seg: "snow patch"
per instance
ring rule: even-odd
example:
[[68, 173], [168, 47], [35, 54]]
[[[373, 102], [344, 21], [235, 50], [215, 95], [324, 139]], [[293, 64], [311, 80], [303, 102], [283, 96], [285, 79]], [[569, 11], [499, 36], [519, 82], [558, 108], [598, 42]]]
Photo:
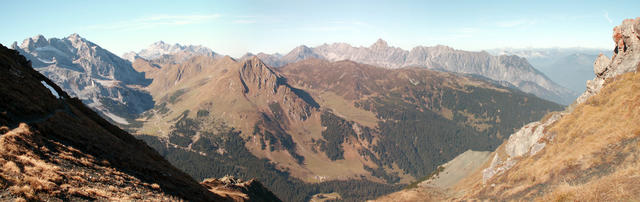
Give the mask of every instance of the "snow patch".
[[119, 82], [115, 80], [102, 80], [94, 79], [96, 80], [92, 80], [98, 83], [102, 86], [107, 87], [112, 87], [116, 86]]
[[122, 124], [127, 125], [130, 123], [123, 118], [108, 112], [104, 111], [103, 110], [104, 115], [108, 117], [112, 120], [116, 122]]
[[38, 60], [44, 63], [49, 64], [53, 64], [54, 63], [53, 60], [48, 60], [40, 58], [37, 58]]
[[34, 50], [37, 51], [51, 51], [56, 53], [60, 55], [67, 56], [68, 58], [68, 55], [56, 48], [50, 45], [46, 45], [48, 46], [40, 47], [38, 47]]
[[54, 88], [49, 85], [44, 81], [41, 81], [41, 82], [45, 87], [49, 89], [52, 94], [57, 98], [59, 99], [60, 97], [58, 93]]

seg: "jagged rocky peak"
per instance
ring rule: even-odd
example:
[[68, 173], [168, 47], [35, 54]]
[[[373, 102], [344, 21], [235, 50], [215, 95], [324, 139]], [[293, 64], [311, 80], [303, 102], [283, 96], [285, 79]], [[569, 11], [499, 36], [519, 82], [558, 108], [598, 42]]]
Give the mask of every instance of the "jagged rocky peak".
[[151, 60], [163, 57], [167, 55], [172, 55], [178, 58], [173, 58], [180, 62], [184, 61], [192, 57], [201, 55], [210, 56], [214, 56], [217, 54], [210, 49], [201, 45], [182, 45], [178, 43], [172, 44], [166, 43], [163, 41], [158, 41], [148, 46], [146, 49], [143, 49], [136, 53], [134, 52], [125, 53], [122, 57], [131, 61], [135, 60], [135, 57], [140, 57], [149, 60]]
[[[600, 54], [594, 63], [594, 69], [595, 79], [587, 81], [587, 90], [573, 103], [574, 107], [583, 103], [589, 98], [599, 93], [604, 86], [608, 79], [629, 72], [637, 71], [640, 67], [640, 18], [624, 20], [622, 24], [614, 28], [613, 38], [616, 48], [611, 60], [606, 55]], [[563, 117], [570, 114], [575, 108], [571, 107], [563, 112], [557, 112], [553, 114], [547, 119], [530, 123], [523, 127], [511, 136], [507, 142], [503, 153], [497, 152], [493, 158], [491, 165], [483, 171], [483, 180], [486, 181], [497, 175], [501, 174], [513, 167], [516, 163], [518, 157], [534, 155], [546, 146], [545, 141], [540, 141], [544, 138], [549, 139], [553, 139], [553, 134], [548, 134], [547, 129]]]
[[112, 120], [122, 124], [128, 124], [124, 117], [144, 111], [153, 106], [153, 101], [149, 95], [141, 90], [132, 86], [145, 86], [150, 82], [144, 78], [144, 74], [136, 71], [129, 62], [74, 33], [65, 38], [53, 38], [47, 39], [41, 35], [25, 39], [19, 48], [15, 42], [13, 47], [32, 62], [33, 68], [48, 77], [72, 96], [80, 98], [83, 102]]
[[397, 47], [389, 46], [386, 41], [379, 39], [368, 47], [354, 47], [345, 43], [324, 44], [314, 47], [299, 46], [283, 57], [275, 57], [259, 56], [268, 64], [275, 67], [281, 67], [288, 64], [310, 58], [316, 58], [334, 61], [348, 60], [392, 69], [406, 67], [421, 67], [431, 69], [439, 69], [454, 72], [478, 75], [517, 87], [521, 90], [561, 104], [570, 104], [578, 94], [557, 84], [535, 69], [525, 59], [514, 57], [505, 57], [493, 56], [486, 52], [477, 52], [457, 50], [443, 45], [439, 45], [430, 47], [422, 46], [415, 47], [409, 51]]
[[82, 41], [86, 41], [87, 40], [82, 37], [77, 33], [74, 33], [70, 35], [67, 38], [68, 40], [76, 42]]
[[23, 41], [21, 45], [22, 48], [25, 48], [32, 49], [38, 46], [46, 46], [48, 43], [47, 39], [42, 35], [39, 34], [35, 36], [24, 40]]
[[375, 49], [380, 49], [387, 48], [389, 47], [386, 41], [380, 38], [375, 42], [375, 43], [370, 46], [370, 48]]
[[621, 25], [617, 26], [613, 29], [613, 35], [612, 37], [615, 44], [614, 53], [611, 59], [603, 54], [600, 54], [594, 63], [594, 69], [595, 79], [587, 81], [587, 89], [575, 102], [579, 104], [582, 103], [595, 94], [597, 94], [603, 86], [606, 79], [628, 72], [637, 71], [640, 60], [640, 17], [633, 19], [627, 19], [623, 21]]
[[294, 56], [298, 58], [306, 58], [306, 57], [311, 55], [315, 55], [315, 54], [312, 49], [305, 45], [302, 45], [295, 48], [287, 54], [288, 55], [284, 57], [287, 57]]
[[[277, 90], [279, 85], [280, 76], [265, 64], [256, 56], [252, 56], [251, 58], [246, 60], [242, 61], [242, 68], [240, 71], [241, 78], [243, 79], [244, 85], [252, 85], [257, 89], [271, 89], [274, 94]], [[249, 91], [249, 89], [245, 89], [245, 93]]]

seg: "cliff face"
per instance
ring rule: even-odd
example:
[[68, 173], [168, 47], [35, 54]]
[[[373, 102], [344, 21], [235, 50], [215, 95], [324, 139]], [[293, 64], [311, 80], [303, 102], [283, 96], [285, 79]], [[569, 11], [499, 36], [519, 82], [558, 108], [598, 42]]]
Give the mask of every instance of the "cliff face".
[[148, 85], [150, 81], [144, 79], [144, 74], [138, 72], [132, 68], [131, 63], [117, 56], [76, 34], [73, 34], [65, 38], [55, 38], [47, 39], [41, 35], [25, 39], [19, 47], [15, 42], [11, 48], [17, 50], [29, 60], [35, 69], [46, 76], [72, 96], [80, 98], [87, 105], [115, 123], [127, 126], [135, 115], [153, 107], [153, 101], [148, 93], [140, 90], [140, 87]]
[[[573, 106], [576, 107], [583, 105], [591, 97], [598, 94], [605, 85], [608, 80], [628, 72], [636, 71], [640, 62], [640, 40], [637, 31], [639, 20], [629, 20], [624, 21], [621, 26], [615, 26], [613, 37], [616, 47], [613, 55], [611, 59], [602, 54], [594, 61], [594, 70], [595, 78], [587, 82], [587, 89], [575, 102]], [[505, 147], [506, 156], [501, 158], [497, 156], [495, 157], [491, 167], [486, 169], [484, 176], [485, 181], [494, 175], [514, 165], [514, 158], [529, 155], [533, 155], [544, 148], [546, 144], [542, 139], [549, 138], [548, 129], [557, 121], [562, 119], [565, 115], [572, 114], [573, 107], [566, 111], [551, 115], [548, 119], [537, 122], [532, 122], [521, 129], [510, 138]]]
[[77, 98], [71, 98], [53, 82], [30, 67], [29, 62], [16, 51], [7, 49], [3, 45], [0, 49], [0, 140], [0, 160], [2, 167], [0, 174], [0, 195], [3, 199], [58, 200], [183, 200], [199, 201], [250, 200], [252, 198], [229, 198], [213, 193], [186, 174], [171, 165], [154, 150], [139, 140], [103, 119], [87, 107]]

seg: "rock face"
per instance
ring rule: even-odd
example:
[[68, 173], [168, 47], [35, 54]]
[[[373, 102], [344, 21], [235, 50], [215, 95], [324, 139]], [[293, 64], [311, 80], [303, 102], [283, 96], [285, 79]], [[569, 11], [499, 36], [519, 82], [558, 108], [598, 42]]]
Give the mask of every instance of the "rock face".
[[[640, 18], [624, 20], [622, 24], [614, 28], [613, 38], [616, 46], [612, 59], [610, 59], [604, 55], [600, 54], [594, 63], [594, 69], [595, 78], [587, 82], [587, 90], [575, 101], [574, 106], [582, 104], [589, 98], [597, 94], [603, 87], [607, 83], [607, 79], [612, 78], [627, 72], [637, 71], [640, 66], [640, 33], [637, 32], [637, 28], [640, 27]], [[548, 127], [556, 122], [566, 115], [571, 113], [573, 108], [570, 108], [566, 111], [553, 114], [551, 117], [543, 121], [529, 123], [511, 136], [510, 137], [504, 148], [504, 152], [497, 152], [490, 167], [486, 168], [483, 172], [483, 179], [486, 181], [494, 176], [507, 170], [514, 165], [518, 157], [533, 155], [544, 148], [546, 144], [542, 139], [550, 140], [554, 139], [553, 135], [546, 132]]]
[[561, 104], [570, 104], [576, 96], [572, 91], [560, 86], [549, 79], [543, 74], [534, 68], [523, 58], [515, 56], [493, 56], [486, 52], [475, 52], [463, 51], [440, 45], [432, 47], [418, 46], [409, 51], [389, 46], [384, 40], [380, 40], [368, 47], [354, 47], [345, 43], [326, 44], [312, 48], [301, 46], [296, 48], [284, 56], [260, 54], [258, 56], [269, 65], [277, 67], [309, 58], [317, 58], [332, 61], [348, 60], [387, 68], [420, 67], [469, 74], [477, 74], [498, 81], [505, 81], [524, 91]]
[[[319, 107], [317, 103], [312, 98], [301, 91], [294, 88], [287, 84], [286, 80], [283, 76], [276, 72], [266, 65], [257, 57], [252, 57], [252, 59], [243, 61], [242, 63], [242, 67], [239, 72], [241, 81], [245, 88], [244, 93], [254, 97], [257, 97], [261, 96], [266, 97], [273, 101], [278, 101], [282, 98], [281, 104], [287, 114], [284, 118], [292, 119], [291, 121], [304, 121], [310, 116], [312, 111]], [[256, 89], [255, 91], [251, 91], [248, 89]]]
[[610, 59], [603, 55], [600, 55], [594, 63], [594, 72], [596, 76], [593, 80], [587, 81], [587, 89], [576, 101], [577, 105], [584, 102], [593, 95], [598, 93], [604, 84], [606, 79], [614, 77], [624, 73], [637, 70], [637, 65], [640, 60], [640, 34], [638, 30], [640, 26], [640, 18], [624, 20], [622, 24], [614, 28], [613, 40], [616, 45], [612, 58]]
[[589, 87], [579, 99], [563, 112], [555, 112], [538, 121], [527, 124], [515, 133], [491, 154], [491, 159], [484, 162], [485, 166], [479, 168], [460, 182], [451, 190], [412, 189], [389, 195], [394, 196], [410, 195], [424, 198], [437, 197], [441, 200], [464, 201], [615, 201], [634, 200], [640, 196], [640, 188], [638, 184], [640, 168], [636, 165], [640, 162], [639, 148], [640, 136], [640, 106], [638, 86], [640, 86], [640, 62], [638, 49], [640, 18], [623, 20], [622, 25], [615, 27], [613, 37], [616, 47], [611, 60], [601, 54], [594, 63], [595, 78], [588, 83]]
[[255, 180], [244, 181], [235, 178], [231, 176], [225, 176], [225, 177], [218, 179], [213, 178], [205, 179], [201, 184], [214, 193], [219, 193], [219, 194], [227, 197], [232, 198], [237, 201], [274, 202], [282, 201], [277, 198], [274, 194], [267, 189], [259, 182]]
[[152, 60], [161, 58], [166, 57], [170, 57], [174, 62], [179, 63], [188, 59], [194, 56], [202, 55], [207, 56], [217, 56], [217, 54], [210, 49], [206, 47], [198, 45], [181, 45], [177, 43], [172, 45], [166, 43], [162, 41], [159, 41], [152, 44], [147, 48], [139, 51], [140, 52], [131, 52], [125, 53], [122, 57], [130, 61], [130, 62], [134, 62], [136, 57], [140, 57], [148, 60]]
[[548, 139], [554, 138], [545, 134], [545, 130], [563, 116], [567, 114], [566, 112], [558, 112], [553, 114], [550, 118], [546, 120], [533, 122], [526, 125], [510, 136], [504, 148], [504, 152], [495, 154], [489, 167], [484, 169], [482, 173], [483, 175], [483, 182], [486, 182], [494, 176], [503, 172], [511, 168], [517, 161], [514, 159], [526, 155], [534, 155], [546, 146], [546, 142], [540, 140], [544, 137]]
[[[240, 189], [227, 189], [224, 196], [209, 191], [211, 186], [203, 186], [165, 160], [154, 150], [136, 138], [101, 118], [76, 98], [72, 98], [53, 82], [33, 69], [27, 60], [16, 51], [0, 45], [0, 135], [0, 164], [4, 167], [0, 172], [0, 197], [4, 200], [54, 201], [115, 200], [175, 201], [183, 200], [192, 201], [247, 201], [264, 199], [270, 201], [278, 200], [256, 181], [241, 184]], [[246, 196], [230, 198], [229, 194]]]
[[56, 38], [47, 39], [41, 35], [25, 39], [19, 47], [15, 42], [11, 48], [18, 51], [31, 61], [33, 67], [56, 83], [72, 96], [80, 98], [86, 104], [106, 117], [119, 124], [127, 125], [130, 118], [153, 107], [153, 101], [148, 93], [139, 89], [142, 86], [148, 85], [151, 81], [145, 80], [144, 75], [134, 70], [130, 62], [126, 61], [95, 44], [81, 37], [77, 34], [73, 34], [65, 38], [60, 39]]

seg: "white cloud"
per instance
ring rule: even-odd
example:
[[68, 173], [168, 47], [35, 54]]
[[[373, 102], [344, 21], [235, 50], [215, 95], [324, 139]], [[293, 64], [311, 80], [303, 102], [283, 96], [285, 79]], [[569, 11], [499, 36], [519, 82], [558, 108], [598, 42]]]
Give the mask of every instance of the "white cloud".
[[327, 23], [332, 24], [339, 24], [343, 25], [360, 26], [370, 26], [366, 23], [361, 21], [347, 21], [337, 20], [335, 21], [330, 21]]
[[88, 26], [87, 29], [112, 30], [119, 30], [142, 29], [151, 28], [159, 26], [172, 26], [176, 25], [197, 24], [204, 23], [220, 17], [220, 14], [210, 14], [206, 15], [160, 15], [135, 19], [126, 21], [122, 21], [113, 23], [96, 25]]
[[254, 24], [258, 22], [255, 20], [243, 19], [239, 19], [237, 20], [236, 20], [231, 21], [235, 24]]
[[254, 15], [245, 15], [243, 16], [229, 16], [230, 20], [233, 24], [274, 24], [282, 22], [282, 20], [270, 16]]
[[327, 21], [325, 22], [298, 28], [297, 30], [307, 31], [322, 32], [347, 31], [355, 31], [360, 30], [373, 29], [374, 27], [366, 23], [361, 21], [343, 20], [335, 20], [333, 21]]
[[514, 20], [502, 21], [496, 23], [496, 24], [498, 27], [507, 28], [511, 28], [526, 25], [532, 25], [536, 23], [536, 21], [535, 20], [519, 19], [518, 20]]
[[605, 9], [604, 14], [603, 18], [604, 17], [610, 24], [613, 24], [613, 22], [611, 18], [610, 18], [608, 13]]

